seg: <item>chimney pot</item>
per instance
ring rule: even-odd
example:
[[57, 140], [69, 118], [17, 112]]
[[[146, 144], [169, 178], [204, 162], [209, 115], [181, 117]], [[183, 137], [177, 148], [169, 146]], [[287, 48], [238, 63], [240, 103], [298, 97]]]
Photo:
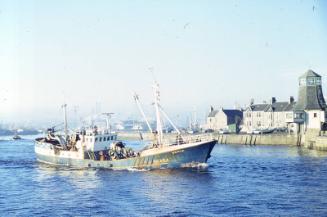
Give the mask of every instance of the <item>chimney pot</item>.
[[292, 96], [290, 96], [289, 103], [293, 103], [294, 101], [294, 97]]

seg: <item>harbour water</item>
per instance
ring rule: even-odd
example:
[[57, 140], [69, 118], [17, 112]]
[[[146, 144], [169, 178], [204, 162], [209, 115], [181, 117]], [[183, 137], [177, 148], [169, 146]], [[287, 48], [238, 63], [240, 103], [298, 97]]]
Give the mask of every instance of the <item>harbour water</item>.
[[233, 145], [216, 145], [213, 151], [206, 170], [189, 169], [146, 171], [117, 171], [88, 169], [84, 170], [76, 170], [63, 167], [59, 168], [37, 163], [34, 154], [34, 143], [32, 137], [22, 140], [12, 141], [7, 138], [2, 138], [0, 145], [0, 213], [5, 216], [327, 216], [327, 153], [287, 146], [255, 146]]

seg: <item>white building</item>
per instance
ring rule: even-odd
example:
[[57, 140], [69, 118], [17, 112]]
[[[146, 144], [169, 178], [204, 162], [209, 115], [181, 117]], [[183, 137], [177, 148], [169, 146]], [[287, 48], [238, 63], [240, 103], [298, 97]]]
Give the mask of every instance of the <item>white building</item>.
[[233, 109], [224, 109], [222, 108], [218, 110], [214, 110], [211, 106], [210, 112], [207, 118], [207, 127], [205, 128], [210, 129], [215, 131], [222, 130], [226, 130], [230, 132], [235, 133], [239, 132], [239, 127], [241, 123], [243, 114], [241, 110]]
[[293, 110], [295, 103], [293, 97], [290, 97], [289, 102], [278, 102], [274, 96], [270, 103], [254, 104], [253, 102], [244, 110], [243, 115], [243, 122], [242, 131], [250, 133], [255, 130], [276, 129], [286, 129], [293, 130], [294, 125], [293, 123]]

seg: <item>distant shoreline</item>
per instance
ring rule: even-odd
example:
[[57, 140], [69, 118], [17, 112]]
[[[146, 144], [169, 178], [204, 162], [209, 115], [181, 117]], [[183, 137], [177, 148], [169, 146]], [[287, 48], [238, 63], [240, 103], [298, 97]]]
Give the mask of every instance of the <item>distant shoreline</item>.
[[21, 135], [36, 135], [41, 133], [36, 130], [25, 130], [21, 132], [17, 133], [16, 132], [15, 130], [0, 129], [0, 136], [12, 136], [16, 134]]

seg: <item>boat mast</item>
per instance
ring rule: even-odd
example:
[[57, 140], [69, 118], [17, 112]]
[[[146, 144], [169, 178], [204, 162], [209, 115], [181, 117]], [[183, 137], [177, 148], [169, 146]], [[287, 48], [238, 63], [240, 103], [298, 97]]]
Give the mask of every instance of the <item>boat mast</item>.
[[64, 131], [66, 141], [68, 137], [68, 131], [67, 116], [67, 111], [66, 107], [67, 109], [67, 104], [63, 104], [62, 106], [64, 113]]
[[155, 81], [153, 86], [154, 96], [154, 100], [155, 98], [154, 104], [156, 112], [156, 116], [157, 130], [157, 141], [158, 145], [162, 145], [163, 135], [162, 125], [161, 121], [159, 105], [160, 99], [160, 95], [159, 84]]
[[144, 119], [151, 134], [152, 132], [153, 134], [153, 131], [146, 117], [141, 105], [139, 98], [139, 97], [134, 91], [133, 96], [135, 101], [138, 107], [138, 108]]
[[106, 125], [107, 133], [111, 133], [111, 127], [110, 123], [111, 115], [115, 114], [113, 113], [101, 113], [106, 116]]

